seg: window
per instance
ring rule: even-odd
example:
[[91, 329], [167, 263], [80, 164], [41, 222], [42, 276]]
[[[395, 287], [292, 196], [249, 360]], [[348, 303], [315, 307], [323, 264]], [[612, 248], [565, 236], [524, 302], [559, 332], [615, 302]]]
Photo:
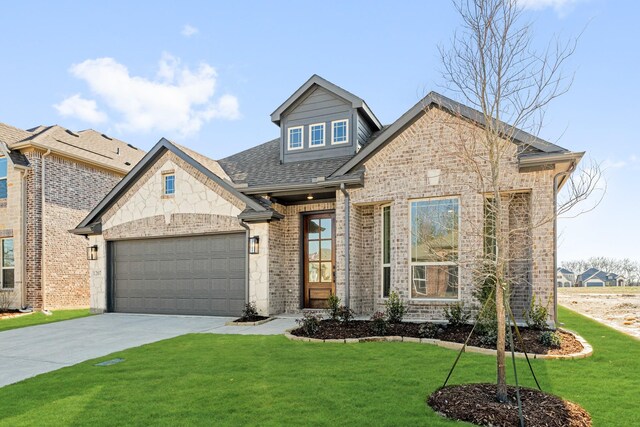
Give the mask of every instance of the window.
[[1, 265], [0, 288], [5, 289], [14, 289], [14, 273], [15, 263], [14, 258], [13, 239], [2, 239], [0, 242], [2, 247], [1, 250]]
[[7, 197], [7, 159], [7, 157], [0, 158], [0, 199], [6, 199]]
[[332, 122], [332, 144], [337, 144], [348, 143], [348, 120], [341, 120]]
[[315, 124], [310, 126], [310, 146], [325, 146], [325, 123], [320, 124]]
[[171, 196], [175, 195], [175, 174], [172, 172], [166, 172], [168, 173], [163, 173], [163, 195], [167, 196]]
[[291, 150], [303, 149], [303, 127], [293, 127], [288, 129], [288, 149]]
[[458, 299], [458, 274], [459, 210], [458, 198], [411, 201], [411, 298]]
[[391, 225], [390, 206], [384, 206], [382, 209], [382, 297], [385, 298], [389, 297], [390, 292], [391, 274], [390, 252], [391, 250]]

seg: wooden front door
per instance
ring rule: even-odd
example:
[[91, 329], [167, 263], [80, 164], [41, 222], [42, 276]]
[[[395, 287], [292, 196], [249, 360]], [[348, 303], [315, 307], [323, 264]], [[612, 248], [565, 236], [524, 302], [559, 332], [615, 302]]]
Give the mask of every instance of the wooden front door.
[[303, 230], [304, 237], [303, 242], [304, 299], [304, 308], [326, 308], [328, 299], [331, 294], [335, 294], [335, 215], [331, 213], [305, 215]]

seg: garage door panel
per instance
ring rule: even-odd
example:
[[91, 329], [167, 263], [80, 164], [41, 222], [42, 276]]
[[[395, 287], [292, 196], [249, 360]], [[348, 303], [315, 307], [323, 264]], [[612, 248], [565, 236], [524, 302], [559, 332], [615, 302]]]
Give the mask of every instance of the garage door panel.
[[233, 316], [241, 314], [245, 301], [246, 236], [242, 233], [234, 234], [123, 241], [113, 242], [114, 293], [113, 298], [115, 311], [127, 312], [171, 314], [226, 315]]

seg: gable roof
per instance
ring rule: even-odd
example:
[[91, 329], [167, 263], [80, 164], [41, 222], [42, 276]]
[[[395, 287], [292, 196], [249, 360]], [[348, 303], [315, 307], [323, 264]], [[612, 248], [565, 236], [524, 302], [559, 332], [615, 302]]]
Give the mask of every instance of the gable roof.
[[351, 107], [357, 109], [373, 124], [376, 129], [380, 129], [382, 126], [380, 122], [365, 102], [364, 100], [358, 97], [342, 88], [315, 74], [314, 74], [282, 104], [271, 114], [271, 119], [275, 124], [280, 125], [281, 115], [299, 99], [305, 97], [315, 86], [319, 86], [343, 99], [351, 104]]
[[[105, 197], [71, 233], [85, 235], [99, 233], [101, 216], [136, 182], [157, 159], [168, 150], [192, 166], [246, 204], [247, 208], [242, 214], [257, 216], [261, 214], [265, 217], [277, 217], [276, 213], [269, 210], [256, 200], [239, 192], [230, 184], [215, 174], [208, 168], [169, 140], [162, 138], [144, 157]], [[201, 161], [205, 158], [212, 162], [216, 161], [197, 154]]]
[[299, 161], [280, 163], [280, 150], [279, 139], [275, 139], [219, 160], [220, 165], [235, 184], [245, 184], [249, 187], [259, 187], [277, 184], [311, 184], [319, 177], [327, 177], [346, 162], [353, 157], [353, 155], [321, 159]]
[[619, 275], [612, 273], [608, 273], [603, 271], [596, 268], [590, 268], [578, 276], [578, 281], [584, 282], [591, 279], [596, 279], [605, 282], [618, 279]]
[[[334, 172], [332, 176], [336, 176], [344, 174], [359, 166], [372, 156], [396, 136], [420, 117], [430, 108], [438, 107], [452, 114], [456, 114], [481, 126], [486, 124], [483, 114], [476, 110], [458, 102], [432, 91], [393, 123], [372, 136], [367, 144], [355, 156]], [[570, 159], [576, 157], [581, 158], [583, 153], [573, 153], [566, 149], [502, 122], [501, 123], [510, 135], [513, 141], [528, 146], [531, 150], [530, 158], [539, 158], [535, 156], [553, 154], [554, 158], [547, 161], [557, 161], [564, 158]]]
[[56, 153], [82, 161], [115, 170], [123, 174], [128, 172], [144, 155], [143, 151], [123, 141], [108, 136], [92, 129], [74, 132], [57, 125], [49, 126], [39, 126], [26, 131], [0, 122], [0, 142], [4, 142], [12, 153], [29, 146], [33, 146], [43, 149], [49, 149]]
[[574, 274], [573, 272], [565, 268], [561, 267], [559, 269], [558, 267], [558, 272], [562, 273], [563, 274]]

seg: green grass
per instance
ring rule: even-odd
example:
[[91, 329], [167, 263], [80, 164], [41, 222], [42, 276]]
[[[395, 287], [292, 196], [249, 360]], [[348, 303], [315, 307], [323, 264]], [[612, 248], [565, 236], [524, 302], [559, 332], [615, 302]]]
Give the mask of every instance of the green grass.
[[78, 310], [60, 310], [52, 311], [52, 314], [48, 316], [40, 312], [38, 312], [28, 315], [5, 319], [0, 319], [0, 332], [13, 329], [55, 322], [77, 318], [89, 316], [90, 314], [88, 309], [80, 309]]
[[[121, 357], [126, 361], [107, 367], [97, 367], [91, 361], [43, 375], [0, 389], [0, 425], [262, 425], [414, 425], [445, 426], [462, 424], [441, 419], [424, 404], [426, 396], [441, 385], [456, 355], [454, 351], [427, 345], [403, 343], [324, 344], [293, 342], [281, 337], [193, 334], [113, 354], [98, 361]], [[572, 312], [561, 308], [560, 314], [567, 327], [578, 331], [595, 346], [595, 354], [591, 358], [572, 361], [534, 361], [534, 367], [544, 390], [577, 402], [591, 412], [596, 426], [637, 426], [640, 385], [640, 342]], [[492, 357], [475, 354], [464, 354], [452, 378], [453, 383], [494, 381], [496, 363]], [[533, 384], [525, 364], [520, 362], [520, 376], [528, 386]]]

